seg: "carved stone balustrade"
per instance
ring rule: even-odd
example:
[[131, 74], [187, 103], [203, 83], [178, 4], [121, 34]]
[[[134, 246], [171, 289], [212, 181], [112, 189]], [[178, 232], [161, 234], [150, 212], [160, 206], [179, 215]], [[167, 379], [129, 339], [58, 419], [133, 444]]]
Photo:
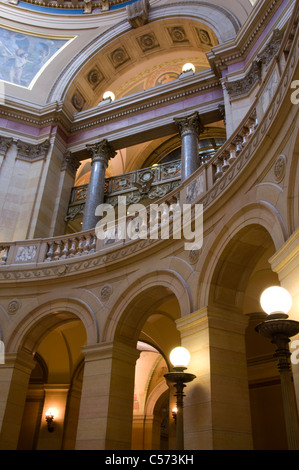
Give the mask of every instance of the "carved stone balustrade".
[[213, 161], [214, 169], [214, 179], [215, 181], [219, 180], [232, 164], [239, 158], [239, 154], [245, 149], [249, 141], [253, 136], [258, 123], [255, 110], [252, 111], [246, 122], [241, 125], [236, 134], [232, 136], [228, 144], [218, 151], [214, 163]]

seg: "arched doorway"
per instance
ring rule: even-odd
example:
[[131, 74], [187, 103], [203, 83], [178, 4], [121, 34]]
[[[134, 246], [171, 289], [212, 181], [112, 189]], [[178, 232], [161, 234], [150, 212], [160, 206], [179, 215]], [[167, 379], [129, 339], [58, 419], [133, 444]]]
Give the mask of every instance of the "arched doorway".
[[[247, 319], [247, 325], [244, 332], [244, 341], [242, 347], [246, 362], [246, 368], [243, 360], [243, 367], [236, 370], [234, 379], [242, 374], [247, 376], [248, 390], [247, 406], [249, 406], [253, 448], [257, 450], [268, 450], [287, 449], [286, 435], [279, 373], [277, 369], [276, 360], [273, 355], [275, 350], [273, 345], [255, 331], [255, 326], [262, 321], [266, 316], [262, 311], [259, 300], [264, 289], [272, 285], [280, 285], [277, 276], [271, 269], [269, 259], [276, 251], [272, 236], [261, 224], [252, 223], [241, 228], [232, 236], [220, 255], [213, 273], [210, 294], [210, 305], [222, 310], [225, 319], [226, 312], [235, 312]], [[233, 403], [228, 400], [227, 406], [233, 411]], [[240, 403], [240, 396], [238, 396], [238, 403]], [[228, 342], [233, 340], [228, 337]]]

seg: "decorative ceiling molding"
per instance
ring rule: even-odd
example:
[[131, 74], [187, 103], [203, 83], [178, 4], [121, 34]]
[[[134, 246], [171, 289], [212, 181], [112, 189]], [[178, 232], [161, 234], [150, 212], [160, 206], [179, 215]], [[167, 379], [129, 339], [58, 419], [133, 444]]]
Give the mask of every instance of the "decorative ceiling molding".
[[235, 39], [226, 44], [220, 44], [207, 52], [207, 56], [213, 70], [218, 77], [222, 77], [223, 71], [227, 69], [229, 65], [235, 63], [243, 61], [253, 47], [258, 41], [263, 32], [283, 2], [283, 0], [273, 0], [270, 2], [260, 2], [260, 9], [254, 9], [251, 16], [251, 21], [248, 21], [247, 26], [242, 29]]
[[261, 81], [262, 77], [262, 72], [263, 66], [267, 67], [272, 60], [274, 58], [280, 47], [283, 36], [283, 33], [279, 30], [274, 30], [273, 34], [271, 38], [264, 49], [257, 56], [256, 60], [252, 64], [249, 71], [244, 78], [233, 81], [229, 81], [225, 82], [225, 86], [230, 98], [237, 98], [241, 96], [248, 95], [256, 84]]

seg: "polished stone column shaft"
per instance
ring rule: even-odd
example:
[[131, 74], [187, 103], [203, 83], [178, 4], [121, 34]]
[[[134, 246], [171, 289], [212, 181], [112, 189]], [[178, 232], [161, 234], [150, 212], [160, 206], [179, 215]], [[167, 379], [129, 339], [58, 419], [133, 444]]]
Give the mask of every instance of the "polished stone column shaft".
[[181, 160], [181, 181], [183, 181], [190, 177], [199, 167], [199, 151], [198, 147], [199, 141], [199, 134], [203, 132], [203, 128], [204, 129], [197, 112], [196, 112], [191, 115], [183, 118], [175, 118], [175, 122], [178, 128], [180, 135], [182, 143]]
[[82, 231], [94, 229], [100, 218], [95, 215], [96, 207], [104, 202], [105, 180], [106, 170], [110, 159], [114, 157], [116, 153], [106, 139], [96, 144], [88, 146], [92, 154], [92, 166], [90, 180], [89, 182], [84, 212], [82, 227]]

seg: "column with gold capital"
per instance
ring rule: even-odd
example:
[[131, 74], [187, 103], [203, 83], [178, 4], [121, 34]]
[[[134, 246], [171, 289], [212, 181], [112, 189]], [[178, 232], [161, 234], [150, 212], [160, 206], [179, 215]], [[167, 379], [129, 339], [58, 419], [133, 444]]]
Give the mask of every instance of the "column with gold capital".
[[182, 146], [181, 155], [181, 181], [185, 180], [189, 177], [196, 171], [199, 166], [199, 152], [198, 148], [199, 138], [200, 133], [202, 133], [204, 129], [197, 111], [191, 115], [181, 118], [174, 118], [175, 123], [178, 128], [180, 134]]
[[82, 231], [94, 229], [98, 221], [98, 217], [95, 215], [96, 207], [104, 202], [105, 180], [106, 171], [109, 160], [115, 156], [116, 152], [108, 141], [105, 139], [97, 143], [86, 147], [92, 152], [91, 173], [87, 194], [82, 225]]

